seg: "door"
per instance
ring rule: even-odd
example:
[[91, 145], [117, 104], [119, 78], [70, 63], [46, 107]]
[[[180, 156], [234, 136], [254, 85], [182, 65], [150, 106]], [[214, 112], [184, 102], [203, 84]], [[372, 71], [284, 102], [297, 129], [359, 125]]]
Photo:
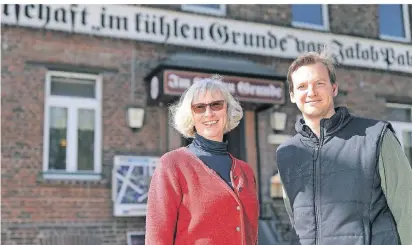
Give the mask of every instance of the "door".
[[[225, 134], [223, 140], [228, 142], [228, 152], [234, 156], [235, 157], [241, 160], [246, 161], [246, 157], [245, 138], [245, 130], [244, 119], [242, 118], [238, 126], [227, 134]], [[250, 139], [253, 140], [255, 139]]]

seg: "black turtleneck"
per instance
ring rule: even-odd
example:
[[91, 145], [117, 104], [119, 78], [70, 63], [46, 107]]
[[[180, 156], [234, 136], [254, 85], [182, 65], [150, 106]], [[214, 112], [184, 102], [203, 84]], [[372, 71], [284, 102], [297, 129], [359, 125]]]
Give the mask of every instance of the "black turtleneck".
[[194, 139], [191, 144], [188, 145], [188, 149], [193, 153], [205, 164], [212, 169], [231, 187], [230, 172], [232, 164], [232, 161], [227, 151], [227, 142], [223, 142], [213, 141], [205, 138], [201, 136], [196, 133]]

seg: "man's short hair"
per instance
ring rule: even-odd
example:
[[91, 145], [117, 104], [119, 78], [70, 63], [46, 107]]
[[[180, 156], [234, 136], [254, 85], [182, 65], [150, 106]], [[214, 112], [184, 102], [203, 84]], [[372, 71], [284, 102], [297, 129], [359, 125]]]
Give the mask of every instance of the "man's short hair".
[[326, 51], [322, 51], [321, 53], [315, 52], [309, 52], [304, 54], [300, 56], [295, 60], [293, 62], [290, 66], [288, 70], [287, 79], [289, 88], [289, 92], [293, 93], [293, 88], [292, 73], [296, 71], [298, 69], [303, 66], [308, 65], [319, 63], [321, 63], [325, 66], [328, 71], [329, 77], [332, 84], [336, 84], [336, 77], [335, 70], [332, 58], [328, 55]]

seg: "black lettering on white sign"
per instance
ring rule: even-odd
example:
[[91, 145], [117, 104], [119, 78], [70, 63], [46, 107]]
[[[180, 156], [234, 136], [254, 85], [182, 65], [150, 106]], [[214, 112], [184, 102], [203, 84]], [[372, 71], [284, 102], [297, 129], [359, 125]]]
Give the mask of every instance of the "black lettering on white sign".
[[2, 4], [2, 24], [19, 25], [31, 27], [96, 35], [107, 36], [195, 47], [286, 58], [292, 59], [303, 53], [314, 51], [322, 51], [325, 47], [332, 51], [332, 55], [335, 61], [343, 65], [357, 66], [400, 71], [412, 73], [412, 45], [402, 44], [311, 31], [306, 31], [276, 26], [201, 16], [187, 13], [178, 13], [171, 11], [121, 5], [79, 5], [75, 4], [67, 5], [27, 4]]

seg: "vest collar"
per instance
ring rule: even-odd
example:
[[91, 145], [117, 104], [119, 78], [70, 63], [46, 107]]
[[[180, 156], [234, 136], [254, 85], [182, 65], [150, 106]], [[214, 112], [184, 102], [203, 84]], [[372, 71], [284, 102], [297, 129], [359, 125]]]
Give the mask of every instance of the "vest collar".
[[[329, 136], [334, 134], [344, 127], [353, 117], [349, 112], [346, 107], [336, 107], [335, 110], [336, 113], [330, 118], [324, 118], [320, 120], [321, 130], [324, 136]], [[311, 129], [305, 123], [303, 118], [296, 122], [295, 126], [295, 130], [305, 138], [317, 138]]]

